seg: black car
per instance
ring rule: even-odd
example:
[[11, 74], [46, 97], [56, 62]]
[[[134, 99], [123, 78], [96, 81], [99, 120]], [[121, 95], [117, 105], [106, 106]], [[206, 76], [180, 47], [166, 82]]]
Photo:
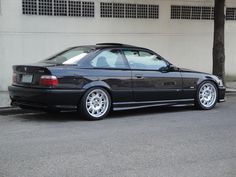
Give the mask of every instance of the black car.
[[153, 106], [183, 104], [194, 104], [199, 108], [205, 110], [212, 109], [216, 103], [224, 101], [225, 89], [221, 79], [216, 76], [209, 74], [179, 68], [173, 65], [156, 53], [148, 49], [134, 46], [115, 43], [103, 43], [95, 45], [72, 47], [50, 58], [34, 64], [26, 65], [17, 65], [13, 66], [13, 83], [9, 88], [10, 97], [13, 105], [23, 108], [36, 108], [46, 110], [77, 110], [83, 114], [83, 116], [91, 120], [96, 120], [104, 118], [108, 114], [110, 110], [119, 110], [140, 108]]

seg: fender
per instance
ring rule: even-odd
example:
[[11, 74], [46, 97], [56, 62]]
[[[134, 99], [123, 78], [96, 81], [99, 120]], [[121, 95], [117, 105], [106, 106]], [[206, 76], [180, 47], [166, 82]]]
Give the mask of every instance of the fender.
[[218, 89], [219, 85], [216, 79], [213, 77], [209, 75], [210, 76], [206, 75], [208, 76], [205, 76], [201, 78], [200, 77], [197, 83], [197, 86], [199, 86], [202, 82], [207, 81], [211, 81], [215, 84]]
[[86, 90], [87, 90], [93, 87], [103, 87], [107, 89], [109, 92], [111, 89], [111, 88], [106, 82], [99, 80], [98, 81], [94, 81], [83, 86], [83, 89]]

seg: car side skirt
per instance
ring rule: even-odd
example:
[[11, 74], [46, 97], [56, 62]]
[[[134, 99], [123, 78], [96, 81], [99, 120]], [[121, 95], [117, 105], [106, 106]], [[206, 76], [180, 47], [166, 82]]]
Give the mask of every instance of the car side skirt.
[[150, 107], [161, 106], [167, 106], [181, 104], [192, 104], [194, 103], [194, 99], [180, 99], [178, 100], [171, 100], [157, 101], [153, 101], [137, 102], [119, 102], [113, 103], [113, 107], [111, 108], [115, 111], [124, 110], [134, 109]]

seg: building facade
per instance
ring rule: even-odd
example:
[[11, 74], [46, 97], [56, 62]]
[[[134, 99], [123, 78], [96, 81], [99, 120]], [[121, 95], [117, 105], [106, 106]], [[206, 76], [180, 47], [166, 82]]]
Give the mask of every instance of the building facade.
[[[213, 34], [214, 4], [214, 0], [0, 0], [0, 90], [7, 90], [7, 86], [11, 84], [12, 69], [12, 65], [32, 63], [46, 58], [51, 55], [68, 47], [89, 44], [94, 44], [104, 42], [116, 42], [130, 44], [149, 48], [155, 51], [174, 64], [178, 66], [206, 72], [212, 72], [212, 54]], [[226, 0], [226, 36], [225, 40], [226, 44], [226, 74], [231, 75], [236, 75], [236, 50], [234, 49], [236, 45], [236, 0]]]

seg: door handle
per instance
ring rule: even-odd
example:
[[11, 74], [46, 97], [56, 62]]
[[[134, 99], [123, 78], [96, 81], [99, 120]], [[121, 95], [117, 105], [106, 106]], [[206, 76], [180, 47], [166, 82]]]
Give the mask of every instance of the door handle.
[[142, 74], [137, 74], [134, 76], [138, 79], [144, 79], [144, 78]]

